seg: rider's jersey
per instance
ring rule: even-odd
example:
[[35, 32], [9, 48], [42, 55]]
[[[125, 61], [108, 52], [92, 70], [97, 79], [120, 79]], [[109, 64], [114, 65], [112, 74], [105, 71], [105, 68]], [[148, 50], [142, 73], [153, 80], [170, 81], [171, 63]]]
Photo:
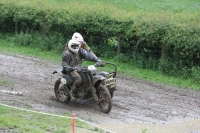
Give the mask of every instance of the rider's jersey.
[[82, 59], [84, 59], [97, 62], [99, 60], [96, 55], [82, 48], [80, 48], [78, 52], [79, 53], [75, 53], [71, 52], [68, 48], [67, 50], [63, 52], [62, 57], [62, 62], [63, 70], [64, 70], [68, 71], [70, 68], [77, 67], [81, 67], [82, 63]]

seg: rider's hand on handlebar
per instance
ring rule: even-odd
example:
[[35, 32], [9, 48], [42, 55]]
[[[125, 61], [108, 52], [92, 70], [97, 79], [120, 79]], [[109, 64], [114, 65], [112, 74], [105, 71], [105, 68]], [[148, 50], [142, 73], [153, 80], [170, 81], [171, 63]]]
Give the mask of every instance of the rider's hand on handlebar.
[[105, 66], [105, 62], [104, 64], [101, 60], [98, 60], [96, 64], [96, 66], [100, 66], [101, 67]]

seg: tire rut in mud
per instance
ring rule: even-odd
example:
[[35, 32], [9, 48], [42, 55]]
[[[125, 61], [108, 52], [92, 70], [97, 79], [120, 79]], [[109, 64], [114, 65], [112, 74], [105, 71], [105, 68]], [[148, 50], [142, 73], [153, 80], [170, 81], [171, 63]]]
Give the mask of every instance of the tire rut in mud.
[[122, 124], [129, 124], [133, 122], [156, 123], [166, 123], [174, 121], [179, 121], [186, 118], [195, 119], [200, 119], [200, 92], [195, 90], [188, 90], [183, 88], [179, 88], [145, 81], [134, 78], [117, 77], [117, 90], [112, 98], [113, 104], [112, 111], [108, 114], [103, 114], [95, 103], [93, 99], [85, 100], [78, 100], [75, 102], [71, 102], [67, 104], [59, 102], [55, 97], [53, 88], [55, 81], [60, 77], [57, 75], [52, 75], [53, 70], [61, 67], [60, 63], [50, 62], [31, 57], [27, 57], [16, 55], [9, 56], [4, 54], [0, 54], [1, 65], [0, 72], [0, 81], [9, 81], [8, 84], [0, 85], [0, 101], [6, 104], [30, 109], [53, 113], [63, 113], [65, 112], [74, 113], [85, 119], [99, 124], [103, 123]]

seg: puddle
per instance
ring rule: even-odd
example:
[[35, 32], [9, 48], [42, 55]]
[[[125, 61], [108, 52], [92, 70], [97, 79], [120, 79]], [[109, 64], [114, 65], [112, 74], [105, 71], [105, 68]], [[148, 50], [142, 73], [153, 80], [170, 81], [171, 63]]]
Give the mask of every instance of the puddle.
[[200, 133], [200, 119], [196, 120], [185, 120], [181, 122], [175, 122], [167, 124], [145, 124], [141, 123], [125, 124], [100, 124], [99, 126], [103, 127], [117, 133]]

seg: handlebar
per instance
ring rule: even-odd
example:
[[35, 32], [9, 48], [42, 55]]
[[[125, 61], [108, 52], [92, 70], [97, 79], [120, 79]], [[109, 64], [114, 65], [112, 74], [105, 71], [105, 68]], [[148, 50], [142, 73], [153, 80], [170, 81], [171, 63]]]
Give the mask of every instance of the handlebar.
[[[117, 71], [117, 67], [114, 63], [108, 62], [104, 62], [103, 61], [104, 65], [100, 65], [100, 66], [96, 64], [95, 63], [95, 67], [103, 67], [107, 64], [113, 65], [115, 70], [114, 69], [115, 74]], [[86, 61], [88, 60], [82, 59], [82, 61]]]
[[104, 62], [105, 64], [109, 64], [114, 66], [115, 68], [115, 73], [117, 70], [117, 66], [113, 63], [108, 62]]
[[114, 63], [106, 62], [102, 62], [104, 63], [100, 65], [96, 64], [95, 63], [95, 67], [103, 67], [107, 64], [113, 65], [115, 68], [115, 73], [117, 71], [117, 67]]

